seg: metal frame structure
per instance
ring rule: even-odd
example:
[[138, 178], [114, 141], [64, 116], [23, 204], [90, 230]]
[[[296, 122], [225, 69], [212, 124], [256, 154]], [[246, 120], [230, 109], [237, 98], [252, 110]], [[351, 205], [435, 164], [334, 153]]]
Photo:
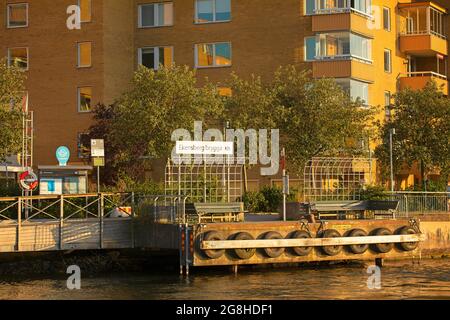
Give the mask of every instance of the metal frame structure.
[[304, 200], [309, 202], [332, 201], [355, 201], [360, 200], [360, 191], [364, 185], [374, 184], [375, 162], [376, 160], [372, 158], [358, 158], [318, 157], [308, 161], [304, 169]]
[[234, 202], [241, 198], [243, 193], [243, 178], [244, 162], [238, 161], [234, 157], [224, 161], [222, 164], [212, 161], [218, 158], [208, 158], [204, 157], [202, 163], [184, 164], [186, 163], [176, 163], [170, 159], [168, 160], [165, 171], [165, 196], [188, 196], [190, 202], [201, 202], [205, 203], [222, 202]]

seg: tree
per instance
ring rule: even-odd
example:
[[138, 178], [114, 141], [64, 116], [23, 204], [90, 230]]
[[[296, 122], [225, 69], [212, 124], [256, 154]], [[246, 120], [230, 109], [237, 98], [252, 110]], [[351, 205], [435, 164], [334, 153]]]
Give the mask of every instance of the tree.
[[192, 129], [194, 121], [199, 121], [207, 119], [216, 119], [222, 110], [222, 100], [218, 93], [217, 88], [209, 84], [201, 87], [197, 86], [195, 73], [186, 67], [173, 66], [166, 68], [162, 66], [156, 71], [141, 66], [134, 75], [130, 89], [125, 93], [111, 106], [98, 106], [95, 111], [94, 116], [96, 123], [90, 130], [90, 137], [105, 138], [107, 153], [107, 163], [116, 174], [124, 173], [129, 176], [139, 178], [148, 167], [148, 159], [166, 158], [170, 155], [173, 145], [171, 138], [173, 130], [180, 128]]
[[233, 94], [226, 102], [226, 116], [232, 119], [233, 125], [237, 124], [245, 128], [280, 128], [281, 144], [286, 147], [288, 159], [296, 173], [301, 173], [306, 162], [312, 158], [318, 156], [352, 155], [362, 153], [360, 140], [367, 141], [373, 110], [362, 107], [361, 101], [353, 101], [335, 81], [330, 79], [312, 79], [307, 71], [298, 70], [295, 66], [280, 67], [275, 74], [273, 82], [264, 84], [259, 78], [253, 76], [248, 82], [233, 76], [230, 84]]
[[404, 89], [395, 95], [395, 103], [392, 108], [391, 121], [385, 123], [381, 128], [380, 133], [384, 143], [377, 148], [376, 153], [386, 171], [389, 167], [390, 161], [389, 143], [387, 139], [390, 129], [395, 128], [395, 133], [393, 146], [394, 168], [396, 173], [405, 164], [411, 167], [416, 162], [419, 166], [422, 180], [424, 184], [430, 171], [436, 168], [440, 169], [442, 178], [446, 184], [450, 168], [450, 101], [437, 86], [434, 82], [430, 82], [421, 90]]
[[22, 70], [14, 66], [8, 67], [5, 58], [0, 61], [0, 162], [5, 160], [7, 156], [15, 154], [19, 152], [21, 148], [22, 130], [22, 101], [25, 90], [24, 82], [25, 80], [25, 76]]

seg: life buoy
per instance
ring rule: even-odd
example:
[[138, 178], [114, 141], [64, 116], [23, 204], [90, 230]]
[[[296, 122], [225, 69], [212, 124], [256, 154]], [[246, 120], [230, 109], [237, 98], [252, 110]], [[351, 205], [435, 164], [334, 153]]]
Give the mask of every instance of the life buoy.
[[[234, 252], [239, 259], [241, 259], [246, 260], [251, 258], [255, 254], [256, 250], [255, 248], [238, 248], [234, 249]], [[254, 237], [250, 234], [246, 232], [239, 232], [234, 236], [234, 240], [254, 240]]]
[[[26, 191], [32, 191], [37, 188], [39, 181], [38, 183], [38, 178], [36, 174], [32, 171], [25, 171], [19, 175], [19, 182], [21, 187]], [[28, 178], [31, 177], [31, 179]]]
[[[368, 250], [369, 246], [368, 244], [356, 244], [354, 245], [350, 245], [349, 248], [354, 254], [362, 254], [366, 252]], [[348, 235], [350, 237], [365, 237], [368, 235], [367, 232], [361, 229], [352, 229]]]
[[[276, 258], [282, 255], [285, 249], [286, 248], [263, 248], [264, 252], [268, 257], [272, 258]], [[282, 235], [280, 233], [271, 231], [264, 234], [263, 239], [283, 239]]]

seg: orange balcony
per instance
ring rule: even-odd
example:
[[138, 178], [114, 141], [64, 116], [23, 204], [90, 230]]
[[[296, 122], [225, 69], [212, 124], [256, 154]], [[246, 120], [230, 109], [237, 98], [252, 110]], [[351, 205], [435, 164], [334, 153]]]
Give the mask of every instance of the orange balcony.
[[402, 74], [399, 80], [400, 82], [400, 90], [408, 88], [415, 90], [419, 90], [424, 88], [429, 81], [435, 81], [438, 87], [442, 90], [445, 95], [448, 95], [449, 91], [447, 77], [443, 75], [433, 72], [409, 72], [411, 73]]
[[407, 54], [419, 56], [429, 56], [439, 54], [447, 56], [448, 54], [448, 44], [447, 39], [437, 35], [431, 34], [409, 34], [405, 35], [400, 35], [400, 50]]
[[438, 54], [446, 56], [448, 53], [448, 47], [446, 35], [447, 14], [446, 9], [432, 2], [416, 2], [412, 3], [405, 3], [399, 4], [399, 13], [398, 20], [400, 32], [400, 50], [406, 54], [418, 56], [430, 56]]
[[368, 82], [373, 82], [375, 78], [374, 66], [370, 63], [361, 60], [353, 59], [335, 59], [331, 60], [317, 60], [313, 62], [313, 77], [318, 78], [350, 78], [362, 80]]
[[369, 37], [373, 37], [373, 29], [368, 27], [371, 22], [367, 16], [353, 11], [347, 11], [349, 12], [340, 13], [320, 14], [312, 16], [312, 32], [325, 32], [330, 31], [343, 30], [354, 31]]

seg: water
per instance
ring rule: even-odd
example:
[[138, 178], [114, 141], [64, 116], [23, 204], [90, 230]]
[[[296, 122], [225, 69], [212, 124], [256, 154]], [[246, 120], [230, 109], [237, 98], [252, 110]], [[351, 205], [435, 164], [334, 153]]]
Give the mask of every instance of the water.
[[66, 279], [20, 279], [0, 280], [0, 299], [132, 299], [167, 299], [171, 300], [210, 299], [219, 300], [242, 299], [403, 299], [450, 299], [450, 259], [422, 260], [420, 264], [414, 264], [410, 261], [392, 262], [382, 269], [381, 290], [370, 290], [367, 286], [367, 266], [363, 264], [314, 268], [303, 268], [242, 270], [237, 276], [226, 270], [198, 270], [187, 279], [182, 278], [172, 273], [161, 273], [157, 271], [146, 274], [114, 274], [86, 278], [82, 278], [81, 290], [70, 291], [66, 288]]

